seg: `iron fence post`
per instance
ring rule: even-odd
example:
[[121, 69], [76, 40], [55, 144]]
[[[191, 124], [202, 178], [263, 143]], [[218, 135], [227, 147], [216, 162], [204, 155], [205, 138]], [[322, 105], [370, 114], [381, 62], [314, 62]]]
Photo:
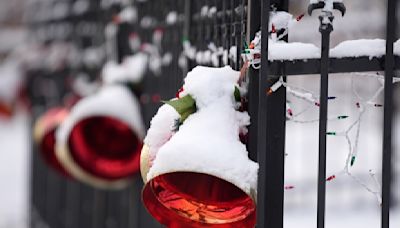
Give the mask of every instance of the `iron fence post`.
[[259, 78], [258, 100], [257, 159], [259, 166], [257, 208], [257, 226], [269, 228], [283, 228], [283, 222], [284, 184], [284, 165], [285, 127], [285, 119], [286, 90], [283, 88], [277, 91], [272, 96], [267, 96], [266, 90], [276, 82], [277, 78], [269, 75], [268, 62], [268, 41], [269, 33], [268, 29], [270, 9], [270, 0], [263, 0], [261, 3], [261, 37], [261, 66]]
[[382, 195], [381, 228], [390, 228], [390, 217], [389, 219], [391, 200], [392, 164], [392, 134], [393, 126], [392, 128], [393, 118], [393, 79], [395, 66], [393, 49], [396, 31], [395, 20], [397, 20], [396, 16], [397, 0], [388, 0], [387, 7], [387, 17], [386, 40], [385, 70], [384, 95], [384, 120], [383, 124], [384, 126], [383, 130], [382, 163]]
[[317, 228], [323, 228], [325, 225], [325, 205], [326, 195], [325, 197], [326, 189], [326, 151], [327, 147], [326, 142], [327, 122], [328, 102], [327, 104], [328, 98], [329, 64], [329, 53], [330, 33], [332, 32], [333, 28], [331, 23], [325, 23], [324, 20], [326, 19], [333, 20], [333, 16], [326, 17], [321, 15], [319, 18], [321, 24], [319, 30], [321, 34], [321, 60], [320, 69], [321, 73], [320, 82], [320, 98], [319, 127], [319, 147], [318, 170], [318, 184], [317, 207]]

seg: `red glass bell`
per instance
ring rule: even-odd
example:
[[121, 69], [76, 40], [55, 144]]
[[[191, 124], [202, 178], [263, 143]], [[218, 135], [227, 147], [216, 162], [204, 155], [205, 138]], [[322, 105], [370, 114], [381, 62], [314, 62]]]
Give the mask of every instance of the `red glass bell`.
[[34, 136], [35, 140], [38, 145], [41, 154], [47, 164], [65, 176], [70, 176], [69, 174], [63, 167], [58, 159], [55, 154], [55, 134], [56, 130], [69, 113], [67, 109], [60, 107], [56, 107], [58, 108], [53, 108], [47, 111], [44, 115], [39, 118], [35, 124], [34, 131]]
[[106, 85], [94, 94], [86, 97], [82, 99], [73, 106], [70, 114], [57, 131], [56, 156], [61, 160], [62, 164], [71, 174], [76, 179], [97, 188], [110, 189], [120, 189], [129, 185], [134, 174], [139, 173], [140, 154], [144, 129], [141, 116], [139, 103], [127, 87], [116, 84], [114, 85]]
[[[179, 94], [178, 98], [171, 100], [159, 108], [152, 120], [141, 153], [141, 174], [145, 184], [142, 194], [142, 200], [150, 214], [162, 224], [171, 228], [199, 228], [203, 227], [224, 228], [254, 228], [256, 223], [256, 208], [258, 164], [249, 159], [246, 147], [239, 139], [240, 131], [244, 134], [250, 119], [248, 114], [237, 110], [238, 101], [237, 96], [238, 82], [241, 73], [228, 68], [196, 67], [185, 77], [185, 96]], [[213, 87], [211, 90], [209, 80], [213, 80]]]
[[186, 172], [173, 172], [158, 176], [150, 180], [146, 185], [143, 191], [143, 201], [148, 211], [161, 223], [169, 227], [179, 228], [202, 227], [214, 227], [218, 228], [239, 227], [254, 227], [256, 222], [256, 207], [252, 198], [238, 187], [229, 182], [214, 176], [202, 173]]
[[96, 177], [108, 180], [115, 180], [131, 176], [139, 171], [140, 156], [140, 152], [142, 145], [141, 141], [129, 125], [115, 118], [107, 116], [92, 116], [79, 121], [74, 126], [71, 131], [68, 141], [68, 145], [71, 156], [77, 165], [86, 172]]

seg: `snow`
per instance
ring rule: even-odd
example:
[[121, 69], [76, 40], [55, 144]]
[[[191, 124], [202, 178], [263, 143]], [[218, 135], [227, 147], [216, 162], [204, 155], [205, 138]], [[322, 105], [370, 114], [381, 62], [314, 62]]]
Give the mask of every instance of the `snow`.
[[26, 113], [19, 112], [12, 119], [6, 120], [0, 118], [0, 159], [1, 163], [0, 168], [1, 193], [0, 200], [0, 228], [23, 228], [28, 227], [28, 216], [30, 181], [29, 183], [30, 171], [30, 139], [31, 129], [29, 128], [30, 124], [30, 119]]
[[[147, 176], [147, 181], [161, 174], [177, 171], [199, 172], [209, 174], [227, 180], [240, 188], [255, 199], [257, 184], [257, 180], [258, 164], [250, 160], [245, 145], [240, 142], [239, 137], [239, 131], [250, 123], [250, 118], [246, 112], [240, 112], [235, 110], [235, 102], [233, 97], [234, 87], [237, 86], [237, 81], [239, 77], [239, 72], [233, 70], [229, 67], [219, 68], [201, 67], [197, 67], [187, 74], [181, 97], [189, 94], [195, 99], [198, 110], [187, 118], [176, 133], [165, 143], [161, 146], [155, 156], [155, 158]], [[156, 128], [158, 129], [162, 128], [153, 121], [149, 132]], [[173, 115], [168, 116], [172, 119]]]
[[191, 44], [188, 40], [185, 40], [183, 43], [183, 51], [185, 55], [186, 56], [190, 59], [192, 60], [196, 58], [196, 48], [193, 46]]
[[0, 102], [4, 102], [8, 104], [10, 104], [14, 102], [18, 94], [18, 91], [21, 85], [22, 79], [23, 76], [21, 71], [20, 70], [20, 66], [19, 62], [15, 59], [7, 59], [7, 60], [1, 63], [0, 66]]
[[74, 81], [73, 80], [72, 88], [75, 94], [76, 93], [81, 97], [85, 97], [95, 93], [100, 87], [100, 83], [98, 81], [90, 82], [90, 76], [85, 73], [82, 72], [78, 74], [77, 75]]
[[314, 45], [313, 44], [301, 43], [297, 42], [287, 43], [283, 41], [278, 41], [274, 42], [270, 39], [269, 46], [269, 60], [286, 60], [309, 59], [313, 59], [320, 58], [320, 49]]
[[231, 46], [229, 50], [229, 58], [234, 62], [238, 61], [237, 60], [237, 46]]
[[398, 40], [394, 43], [394, 54], [398, 56], [400, 56], [400, 39]]
[[[39, 52], [41, 51], [45, 51], [45, 53], [42, 53], [44, 60], [42, 67], [46, 69], [53, 70], [59, 69], [60, 67], [64, 67], [65, 64], [76, 64], [77, 59], [80, 54], [75, 45], [69, 42], [57, 41], [58, 42], [53, 42], [49, 47], [45, 47], [42, 49], [39, 48]], [[23, 53], [19, 53], [23, 55], [25, 54]], [[24, 56], [20, 57], [24, 58]]]
[[130, 82], [137, 83], [141, 81], [144, 75], [148, 61], [147, 55], [142, 53], [138, 53], [127, 57], [123, 60], [122, 64], [118, 64], [112, 61], [106, 63], [103, 69], [102, 74], [102, 78], [104, 82], [109, 84], [113, 83], [122, 82]]
[[143, 28], [148, 28], [155, 24], [156, 23], [156, 19], [150, 16], [143, 16], [140, 22], [140, 26]]
[[174, 133], [173, 131], [175, 127], [175, 123], [180, 117], [179, 113], [171, 106], [166, 104], [161, 106], [158, 110], [156, 114], [151, 121], [151, 127], [148, 131], [145, 140], [144, 138], [144, 142], [150, 149], [150, 157], [154, 159], [155, 156], [160, 147], [164, 145], [172, 136]]
[[171, 25], [176, 23], [178, 19], [178, 13], [175, 11], [170, 11], [167, 15], [165, 20], [167, 24]]
[[386, 41], [382, 39], [361, 39], [357, 40], [350, 40], [342, 42], [335, 47], [330, 50], [330, 56], [335, 58], [354, 57], [368, 56], [371, 60], [374, 57], [381, 57], [385, 55], [386, 45]]
[[134, 7], [125, 7], [119, 14], [119, 16], [121, 20], [121, 22], [127, 22], [132, 23], [137, 22], [138, 18], [138, 13], [136, 8]]
[[100, 47], [92, 47], [84, 49], [82, 55], [82, 62], [87, 66], [91, 67], [96, 66], [100, 66], [103, 62], [105, 58], [105, 48], [102, 46], [98, 46]]
[[[335, 58], [367, 57], [370, 59], [375, 58], [381, 57], [385, 55], [386, 47], [386, 41], [382, 39], [360, 39], [356, 40], [350, 40], [344, 41], [340, 43], [335, 47], [330, 50], [330, 57]], [[273, 61], [276, 60], [300, 60], [313, 59], [320, 58], [320, 48], [319, 48], [313, 44], [309, 43], [292, 42], [276, 41], [269, 39], [269, 60]], [[400, 55], [400, 41], [396, 41], [394, 45], [394, 52], [396, 55]], [[255, 51], [259, 53], [260, 51], [260, 47], [256, 45]]]
[[239, 76], [239, 72], [233, 70], [228, 66], [220, 68], [202, 67], [196, 67], [189, 73], [185, 79], [185, 82], [183, 86], [184, 91], [179, 95], [182, 97], [189, 94], [196, 100], [196, 105], [199, 110], [205, 107], [214, 102], [214, 100], [223, 96], [233, 97], [234, 87], [235, 86]]
[[90, 6], [90, 2], [85, 0], [78, 0], [74, 2], [72, 6], [72, 9], [71, 9], [74, 14], [79, 15], [83, 14], [84, 13], [88, 10]]
[[269, 31], [273, 30], [272, 29], [272, 26], [273, 24], [276, 30], [284, 29], [288, 28], [293, 17], [292, 14], [289, 13], [285, 11], [279, 11], [275, 12], [271, 12], [270, 14]]

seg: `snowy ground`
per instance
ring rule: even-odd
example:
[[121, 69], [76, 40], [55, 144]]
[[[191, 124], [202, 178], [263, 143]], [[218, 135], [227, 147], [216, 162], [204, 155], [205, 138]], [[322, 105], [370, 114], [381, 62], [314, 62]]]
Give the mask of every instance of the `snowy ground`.
[[29, 162], [30, 138], [29, 119], [27, 115], [23, 113], [20, 113], [9, 121], [0, 118], [0, 184], [0, 228], [22, 228], [26, 227], [26, 224], [28, 212], [28, 196], [29, 184], [28, 180], [29, 174]]

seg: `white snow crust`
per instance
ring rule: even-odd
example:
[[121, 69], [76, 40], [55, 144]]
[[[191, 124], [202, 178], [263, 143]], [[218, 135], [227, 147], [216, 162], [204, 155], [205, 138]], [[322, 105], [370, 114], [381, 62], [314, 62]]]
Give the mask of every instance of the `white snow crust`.
[[121, 65], [111, 61], [106, 63], [103, 69], [102, 74], [102, 78], [104, 82], [109, 84], [119, 82], [131, 82], [135, 83], [140, 81], [143, 77], [147, 66], [148, 58], [146, 54], [140, 53], [127, 57], [123, 61]]
[[269, 46], [269, 60], [286, 60], [309, 59], [313, 59], [320, 58], [320, 49], [314, 45], [312, 44], [295, 42], [287, 43], [283, 41], [278, 41], [274, 42], [270, 39]]
[[386, 41], [382, 39], [361, 39], [357, 40], [350, 40], [342, 42], [335, 47], [330, 50], [330, 56], [335, 58], [354, 57], [367, 56], [371, 59], [374, 57], [380, 57], [385, 55], [386, 45]]
[[[369, 59], [381, 57], [385, 55], [386, 47], [386, 41], [382, 39], [360, 39], [356, 40], [350, 40], [344, 41], [340, 43], [335, 47], [330, 50], [330, 57], [335, 58], [342, 58], [361, 57], [365, 56], [369, 58]], [[276, 60], [300, 60], [313, 59], [320, 58], [320, 48], [311, 43], [289, 42], [289, 43], [282, 41], [274, 41], [269, 38], [269, 60], [273, 61]], [[394, 52], [396, 55], [400, 55], [400, 41], [396, 41], [394, 44]], [[254, 51], [260, 51], [260, 47], [256, 46]]]
[[154, 158], [159, 148], [165, 144], [172, 136], [175, 133], [173, 132], [176, 120], [179, 120], [180, 116], [178, 112], [171, 106], [166, 104], [160, 107], [156, 114], [151, 121], [151, 127], [148, 131], [145, 140], [144, 138], [144, 143], [149, 146], [150, 150], [150, 158]]
[[269, 31], [271, 31], [272, 27], [272, 23], [274, 25], [275, 29], [279, 30], [280, 29], [285, 29], [289, 27], [290, 25], [290, 23], [293, 18], [292, 14], [289, 13], [284, 11], [279, 11], [275, 12], [271, 12], [270, 15], [269, 27]]

